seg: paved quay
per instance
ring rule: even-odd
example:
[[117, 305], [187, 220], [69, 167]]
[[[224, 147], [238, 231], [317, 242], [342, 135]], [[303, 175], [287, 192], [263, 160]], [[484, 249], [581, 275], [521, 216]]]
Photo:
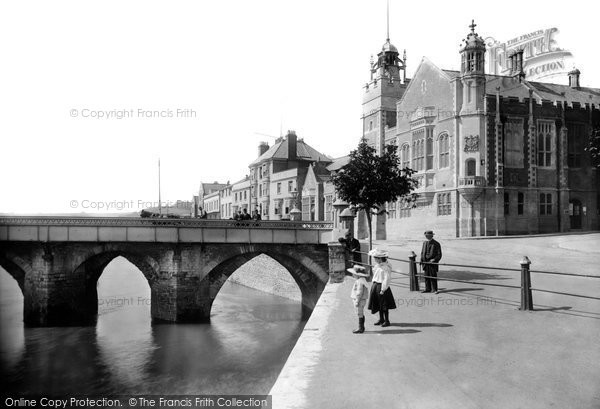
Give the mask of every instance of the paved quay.
[[[521, 290], [468, 283], [440, 281], [440, 295], [409, 292], [407, 277], [395, 274], [392, 287], [399, 308], [390, 312], [391, 327], [385, 328], [374, 326], [377, 317], [367, 312], [366, 333], [358, 335], [352, 334], [358, 323], [349, 296], [353, 279], [349, 276], [341, 284], [328, 284], [271, 392], [275, 408], [488, 408], [600, 408], [600, 301], [533, 291], [534, 311], [518, 311]], [[479, 265], [519, 269], [519, 262], [525, 254], [531, 259], [532, 287], [599, 297], [600, 279], [538, 274], [533, 271], [556, 271], [600, 276], [600, 233], [590, 234], [479, 240], [438, 240], [442, 243], [444, 255], [441, 263]], [[482, 283], [520, 285], [520, 272], [448, 266], [440, 266], [440, 276]], [[391, 257], [406, 259], [409, 251], [420, 252], [420, 241], [393, 242], [378, 242], [373, 246], [389, 249]], [[394, 270], [407, 272], [407, 264], [391, 260]]]

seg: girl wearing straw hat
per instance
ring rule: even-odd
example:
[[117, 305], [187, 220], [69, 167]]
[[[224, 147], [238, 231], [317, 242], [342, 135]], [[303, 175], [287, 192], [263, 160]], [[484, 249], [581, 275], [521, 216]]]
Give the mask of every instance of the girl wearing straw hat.
[[359, 320], [359, 328], [353, 331], [354, 334], [363, 333], [365, 329], [364, 324], [365, 320], [364, 313], [364, 308], [366, 304], [368, 296], [368, 286], [366, 279], [369, 275], [364, 267], [356, 265], [346, 270], [351, 273], [356, 280], [354, 283], [351, 293], [351, 297], [353, 301]]
[[389, 315], [389, 310], [397, 307], [390, 287], [391, 275], [391, 266], [387, 261], [388, 254], [386, 250], [372, 249], [368, 254], [374, 258], [375, 265], [373, 267], [373, 281], [370, 294], [368, 307], [373, 314], [379, 312], [379, 320], [373, 325], [380, 325], [384, 327], [390, 326]]

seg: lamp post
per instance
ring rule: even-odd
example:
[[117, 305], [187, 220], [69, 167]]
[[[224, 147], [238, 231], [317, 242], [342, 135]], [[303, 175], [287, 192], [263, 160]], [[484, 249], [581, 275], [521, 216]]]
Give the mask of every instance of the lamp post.
[[301, 221], [302, 219], [302, 214], [301, 210], [298, 209], [297, 205], [297, 201], [299, 194], [298, 190], [296, 189], [295, 189], [290, 192], [293, 202], [293, 208], [290, 212], [290, 219], [293, 221]]

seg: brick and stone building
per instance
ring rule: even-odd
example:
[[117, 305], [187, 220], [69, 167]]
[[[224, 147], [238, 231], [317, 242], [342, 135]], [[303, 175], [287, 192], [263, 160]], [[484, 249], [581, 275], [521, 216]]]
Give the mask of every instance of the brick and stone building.
[[[298, 138], [294, 131], [288, 131], [287, 135], [276, 139], [275, 144], [271, 147], [263, 141], [259, 146], [258, 157], [249, 165], [250, 171], [250, 181], [251, 203], [252, 210], [258, 209], [264, 220], [272, 220], [289, 219], [291, 211], [294, 207], [294, 200], [299, 207], [303, 199], [302, 193], [306, 178], [311, 165], [321, 169], [332, 162], [329, 157], [319, 152], [307, 144], [302, 138]], [[311, 219], [311, 207], [307, 206], [306, 221]], [[320, 198], [313, 196], [314, 203], [323, 201], [322, 194]], [[317, 215], [313, 220], [318, 220]]]
[[[559, 232], [598, 229], [599, 178], [584, 147], [592, 130], [600, 127], [600, 89], [579, 86], [580, 71], [575, 69], [569, 73], [569, 85], [564, 85], [527, 81], [524, 72], [522, 50], [512, 50], [510, 76], [485, 74], [485, 43], [472, 26], [459, 51], [461, 71], [441, 69], [424, 57], [411, 80], [405, 78], [406, 53], [401, 60], [397, 49], [387, 40], [371, 69], [371, 80], [365, 86], [363, 105], [363, 137], [380, 152], [385, 144], [397, 144], [402, 164], [417, 171], [419, 199], [415, 207], [403, 207], [398, 203], [387, 203], [388, 215], [375, 219], [374, 230], [377, 239], [407, 236], [420, 237], [424, 229], [434, 229], [439, 235], [452, 237]], [[358, 216], [358, 237], [366, 237], [366, 224], [363, 214]]]

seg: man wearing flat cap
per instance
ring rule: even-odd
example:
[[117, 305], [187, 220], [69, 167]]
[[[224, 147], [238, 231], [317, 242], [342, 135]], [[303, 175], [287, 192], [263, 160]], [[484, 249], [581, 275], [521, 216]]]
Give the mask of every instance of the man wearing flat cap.
[[442, 252], [440, 243], [433, 239], [434, 234], [432, 230], [428, 230], [424, 232], [426, 239], [423, 244], [421, 254], [421, 258], [420, 260], [423, 266], [425, 278], [425, 285], [426, 287], [423, 293], [428, 293], [432, 292], [438, 293], [437, 279], [438, 265], [428, 263], [439, 263], [442, 257]]

